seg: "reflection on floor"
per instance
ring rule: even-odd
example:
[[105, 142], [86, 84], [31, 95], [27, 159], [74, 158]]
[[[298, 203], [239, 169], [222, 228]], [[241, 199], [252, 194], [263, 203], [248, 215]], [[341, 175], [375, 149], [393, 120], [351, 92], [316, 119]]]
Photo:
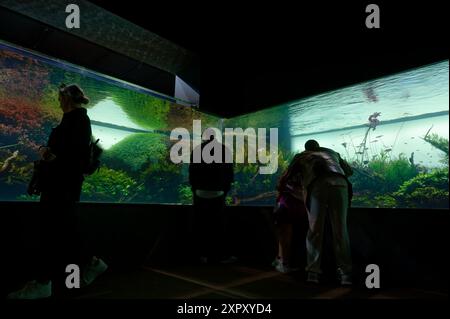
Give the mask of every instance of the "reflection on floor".
[[352, 298], [359, 299], [363, 298], [396, 299], [410, 298], [431, 299], [439, 299], [448, 298], [448, 291], [438, 291], [408, 288], [391, 288], [372, 290], [357, 285], [351, 288], [343, 287], [331, 284], [317, 285], [305, 283], [301, 274], [281, 274], [269, 268], [253, 267], [238, 265], [186, 266], [157, 268], [143, 267], [138, 270], [115, 272], [110, 270], [89, 287], [69, 293], [55, 290], [55, 298], [88, 299], [213, 299], [308, 299], [312, 298], [327, 299]]

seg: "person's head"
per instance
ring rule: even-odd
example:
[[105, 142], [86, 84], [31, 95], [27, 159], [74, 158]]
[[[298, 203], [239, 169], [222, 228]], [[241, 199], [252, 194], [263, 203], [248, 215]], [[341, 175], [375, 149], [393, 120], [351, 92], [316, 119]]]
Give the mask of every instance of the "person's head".
[[63, 112], [68, 112], [76, 108], [80, 108], [82, 104], [89, 104], [89, 99], [85, 95], [82, 89], [78, 85], [74, 84], [69, 85], [61, 84], [59, 88], [59, 98], [60, 106]]
[[305, 150], [310, 151], [314, 151], [318, 149], [319, 149], [320, 145], [319, 144], [316, 140], [312, 140], [312, 139], [306, 142], [304, 146], [305, 146]]

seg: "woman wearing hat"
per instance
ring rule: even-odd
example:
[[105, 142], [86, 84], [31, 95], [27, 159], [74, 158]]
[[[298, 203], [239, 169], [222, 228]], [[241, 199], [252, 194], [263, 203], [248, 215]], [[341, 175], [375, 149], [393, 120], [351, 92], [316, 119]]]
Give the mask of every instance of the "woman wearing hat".
[[90, 256], [83, 250], [78, 232], [78, 220], [75, 208], [75, 204], [80, 198], [83, 180], [83, 170], [89, 158], [91, 135], [91, 125], [86, 109], [81, 106], [89, 102], [83, 91], [77, 84], [67, 85], [62, 84], [59, 89], [59, 100], [63, 115], [61, 122], [50, 134], [47, 144], [39, 149], [41, 160], [46, 167], [40, 190], [42, 249], [36, 259], [40, 261], [37, 267], [37, 279], [27, 283], [23, 289], [10, 294], [9, 298], [32, 299], [49, 297], [52, 293], [52, 284], [51, 279], [62, 279], [66, 276], [65, 271], [66, 266], [70, 264], [77, 264], [81, 269], [82, 274], [81, 283], [86, 285], [90, 283], [107, 268], [106, 264], [100, 259]]

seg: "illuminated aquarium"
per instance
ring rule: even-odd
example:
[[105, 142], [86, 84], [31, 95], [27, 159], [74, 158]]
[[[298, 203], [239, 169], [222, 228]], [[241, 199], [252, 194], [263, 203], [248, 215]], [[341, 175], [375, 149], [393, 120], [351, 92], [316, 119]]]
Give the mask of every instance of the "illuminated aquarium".
[[309, 139], [316, 139], [322, 146], [334, 149], [354, 167], [354, 175], [350, 178], [354, 188], [353, 206], [367, 207], [448, 208], [449, 202], [448, 159], [449, 143], [449, 61], [434, 64], [288, 103], [276, 107], [230, 119], [224, 122], [226, 127], [279, 127], [279, 172], [274, 176], [256, 175], [255, 164], [236, 166], [237, 180], [233, 193], [236, 202], [247, 204], [266, 204], [273, 203], [274, 191], [278, 177], [294, 154], [304, 150], [304, 143]]
[[191, 195], [188, 183], [187, 164], [174, 164], [170, 161], [169, 150], [174, 142], [169, 139], [172, 128], [183, 127], [191, 130], [193, 120], [201, 120], [203, 125], [217, 127], [221, 124], [219, 118], [199, 112], [195, 109], [184, 105], [177, 104], [174, 99], [140, 87], [66, 63], [40, 55], [0, 42], [0, 169], [4, 160], [18, 150], [18, 156], [11, 164], [11, 168], [0, 174], [0, 200], [37, 200], [26, 195], [26, 189], [32, 173], [32, 162], [38, 158], [38, 146], [45, 144], [52, 127], [57, 126], [62, 116], [58, 100], [58, 87], [60, 83], [78, 83], [84, 90], [90, 101], [87, 107], [92, 126], [93, 135], [99, 139], [104, 150], [101, 169], [86, 179], [83, 188], [82, 201], [109, 202], [178, 203], [189, 203]]
[[278, 128], [277, 162], [279, 167], [274, 174], [260, 174], [261, 163], [235, 163], [235, 181], [227, 199], [228, 205], [274, 205], [277, 181], [295, 154], [304, 150], [304, 142], [313, 137], [323, 146], [334, 149], [353, 166], [354, 174], [351, 178], [354, 188], [353, 206], [368, 207], [448, 208], [449, 90], [449, 62], [445, 61], [284, 104], [279, 106], [229, 119], [224, 119], [206, 114], [164, 95], [97, 73], [0, 42], [0, 165], [17, 150], [19, 155], [11, 164], [11, 169], [0, 174], [0, 200], [37, 200], [26, 195], [26, 187], [32, 171], [32, 161], [37, 159], [37, 146], [44, 144], [52, 127], [58, 124], [62, 115], [57, 102], [57, 88], [60, 83], [79, 83], [89, 97], [88, 114], [91, 119], [93, 132], [105, 150], [100, 171], [87, 178], [83, 186], [82, 200], [95, 202], [154, 203], [172, 203], [191, 204], [192, 194], [188, 183], [187, 164], [175, 164], [170, 160], [169, 151], [174, 142], [169, 139], [172, 128], [183, 127], [192, 132], [193, 120], [202, 120], [201, 127], [236, 128]]

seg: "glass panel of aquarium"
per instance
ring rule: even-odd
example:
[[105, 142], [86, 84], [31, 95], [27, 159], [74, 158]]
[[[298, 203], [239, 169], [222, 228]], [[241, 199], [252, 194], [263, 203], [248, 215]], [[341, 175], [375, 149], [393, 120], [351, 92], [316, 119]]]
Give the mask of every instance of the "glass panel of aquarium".
[[[191, 203], [192, 196], [188, 182], [187, 164], [173, 164], [169, 156], [170, 147], [177, 141], [169, 141], [170, 131], [181, 126], [192, 132], [193, 120], [201, 120], [201, 127], [250, 128], [278, 128], [277, 158], [278, 168], [274, 174], [260, 174], [261, 163], [235, 163], [235, 182], [227, 200], [228, 204], [243, 205], [274, 205], [277, 181], [295, 154], [302, 151], [305, 140], [316, 139], [322, 146], [334, 149], [353, 166], [354, 174], [351, 178], [354, 188], [353, 206], [370, 207], [448, 208], [449, 61], [445, 61], [284, 104], [279, 106], [229, 119], [224, 119], [203, 113], [172, 98], [89, 70], [0, 42], [0, 169], [8, 157], [18, 150], [18, 156], [12, 161], [9, 169], [0, 173], [0, 200], [37, 200], [26, 195], [26, 187], [31, 176], [33, 160], [37, 159], [37, 147], [45, 143], [52, 127], [58, 124], [62, 115], [57, 98], [57, 88], [60, 83], [79, 83], [91, 100], [87, 107], [94, 135], [105, 150], [100, 171], [87, 178], [83, 186], [82, 200], [97, 202]], [[275, 148], [270, 144], [264, 149], [250, 150], [271, 152]], [[248, 147], [238, 152], [249, 152]]]
[[279, 171], [273, 176], [256, 174], [256, 164], [237, 164], [236, 186], [232, 195], [235, 202], [245, 204], [273, 204], [276, 185], [278, 178], [295, 153], [303, 151], [305, 142], [309, 139], [316, 139], [321, 146], [332, 148], [351, 164], [354, 169], [354, 175], [350, 178], [354, 188], [353, 206], [371, 207], [448, 208], [448, 185], [449, 91], [449, 61], [441, 62], [288, 103], [272, 108], [226, 120], [225, 127], [277, 127], [279, 131]]
[[62, 116], [58, 100], [58, 87], [60, 83], [78, 83], [91, 100], [87, 107], [92, 126], [93, 135], [100, 140], [100, 144], [104, 149], [100, 171], [86, 178], [83, 188], [82, 201], [105, 202], [190, 203], [190, 189], [188, 185], [187, 164], [173, 164], [170, 160], [169, 151], [173, 142], [169, 138], [172, 129], [182, 127], [191, 131], [193, 120], [201, 120], [203, 126], [219, 126], [221, 122], [220, 118], [202, 113], [178, 100], [68, 63], [47, 57], [0, 41], [0, 169], [3, 165], [5, 160], [18, 151], [18, 156], [12, 161], [9, 169], [0, 173], [0, 200], [37, 200], [25, 194], [32, 172], [32, 162], [38, 158], [37, 147], [45, 144], [52, 128], [58, 124]]

